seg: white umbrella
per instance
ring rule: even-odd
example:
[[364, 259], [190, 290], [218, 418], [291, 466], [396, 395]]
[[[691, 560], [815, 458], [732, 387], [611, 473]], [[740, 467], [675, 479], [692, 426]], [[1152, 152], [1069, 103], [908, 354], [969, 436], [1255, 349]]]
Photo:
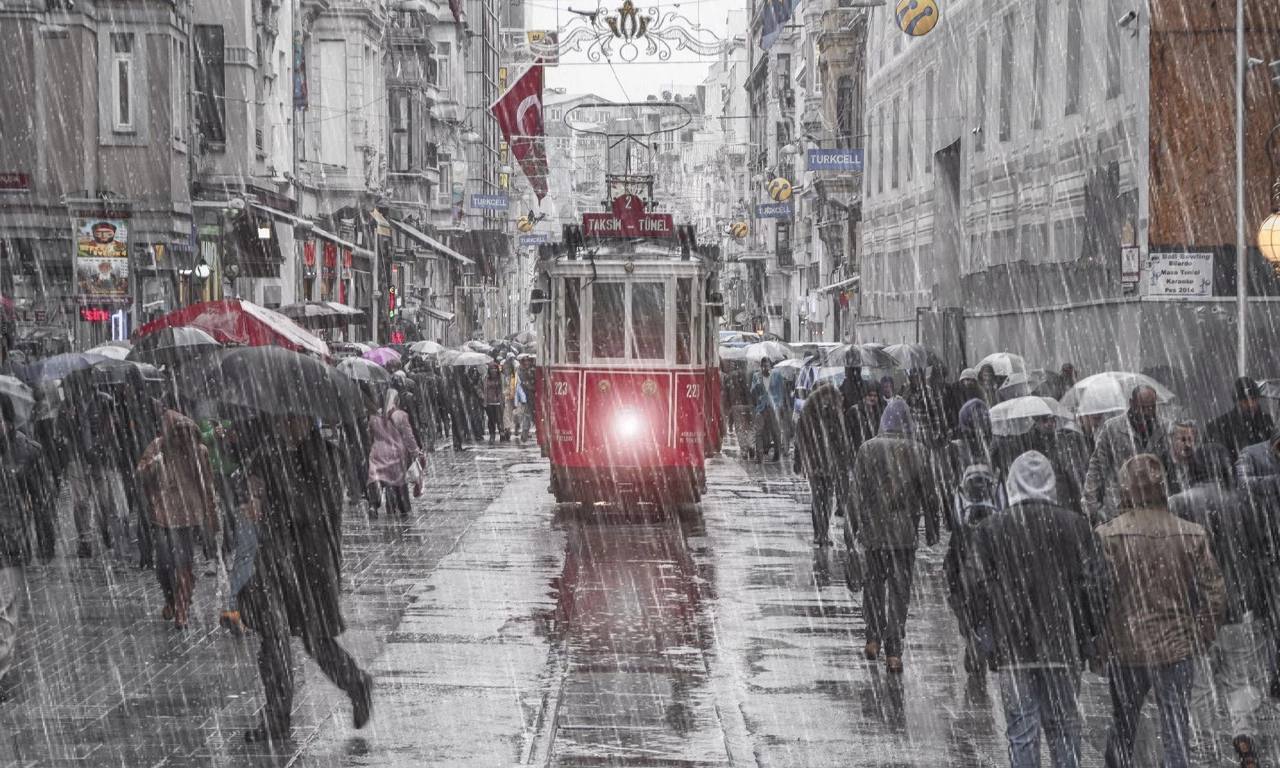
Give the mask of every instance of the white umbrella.
[[718, 351], [720, 360], [741, 360], [745, 359], [745, 347], [729, 347], [721, 346]]
[[485, 366], [493, 362], [492, 358], [483, 353], [470, 351], [463, 351], [441, 361], [444, 366], [460, 367]]
[[1017, 373], [1027, 373], [1027, 366], [1025, 361], [1020, 355], [1004, 352], [989, 355], [981, 360], [974, 368], [980, 371], [984, 365], [991, 365], [996, 376], [1007, 377]]
[[993, 434], [1003, 436], [1019, 435], [1028, 432], [1032, 427], [1036, 417], [1057, 415], [1044, 398], [1033, 396], [1025, 396], [1002, 402], [990, 409], [990, 418]]
[[793, 368], [798, 370], [803, 368], [807, 362], [807, 359], [793, 358], [778, 362], [774, 369], [789, 369]]
[[86, 354], [100, 355], [106, 357], [117, 360], [124, 360], [130, 355], [130, 349], [124, 347], [112, 345], [104, 345], [87, 350]]
[[1105, 372], [1090, 376], [1080, 381], [1062, 397], [1061, 404], [1079, 416], [1119, 412], [1127, 410], [1132, 390], [1138, 386], [1148, 386], [1155, 390], [1158, 403], [1165, 404], [1174, 400], [1177, 396], [1162, 384], [1148, 376], [1127, 372]]
[[431, 355], [439, 354], [445, 350], [444, 346], [434, 341], [428, 340], [418, 342], [414, 343], [409, 346], [409, 351], [414, 354]]
[[746, 360], [757, 363], [765, 357], [775, 362], [792, 358], [793, 353], [785, 344], [775, 341], [764, 341], [747, 346], [743, 352]]

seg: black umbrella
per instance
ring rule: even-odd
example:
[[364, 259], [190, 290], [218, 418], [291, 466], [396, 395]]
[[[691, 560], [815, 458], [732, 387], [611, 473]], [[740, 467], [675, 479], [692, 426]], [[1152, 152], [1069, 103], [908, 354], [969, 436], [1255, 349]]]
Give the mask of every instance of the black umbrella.
[[128, 360], [156, 364], [171, 365], [180, 361], [205, 355], [222, 348], [221, 344], [207, 332], [198, 328], [187, 326], [178, 326], [165, 328], [140, 338], [129, 353]]
[[922, 370], [944, 366], [944, 362], [932, 351], [920, 344], [898, 344], [885, 347], [883, 351], [893, 358], [897, 363], [896, 367], [908, 370]]
[[362, 400], [358, 387], [351, 379], [320, 360], [279, 347], [238, 347], [220, 353], [217, 369], [218, 389], [216, 399], [220, 410], [228, 415], [248, 413], [273, 417], [296, 416], [331, 424], [356, 423]]
[[30, 363], [17, 372], [17, 377], [25, 383], [32, 384], [39, 382], [55, 381], [63, 379], [73, 372], [91, 367], [95, 364], [110, 359], [104, 356], [81, 353], [63, 353]]
[[361, 310], [333, 301], [306, 301], [287, 305], [276, 310], [305, 328], [320, 329], [337, 328], [365, 322], [366, 314]]
[[117, 360], [105, 358], [89, 367], [77, 370], [64, 377], [64, 387], [71, 391], [82, 391], [86, 388], [98, 386], [117, 386], [130, 385], [141, 387], [147, 382], [155, 383], [164, 382], [164, 377], [156, 367], [150, 364], [129, 360]]
[[0, 376], [0, 397], [9, 402], [12, 407], [15, 421], [13, 426], [20, 427], [31, 421], [36, 407], [34, 394], [31, 388], [12, 376]]
[[898, 362], [891, 356], [880, 349], [859, 345], [845, 345], [831, 351], [822, 359], [821, 366], [826, 367], [856, 367], [876, 369], [894, 369], [900, 367]]

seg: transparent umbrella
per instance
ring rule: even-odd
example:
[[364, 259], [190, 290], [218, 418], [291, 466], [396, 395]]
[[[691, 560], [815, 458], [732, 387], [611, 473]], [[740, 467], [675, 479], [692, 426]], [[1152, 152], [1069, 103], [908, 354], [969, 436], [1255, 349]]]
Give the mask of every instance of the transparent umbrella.
[[1024, 358], [1018, 355], [1006, 352], [1002, 352], [989, 355], [981, 360], [974, 368], [979, 371], [984, 365], [990, 365], [996, 376], [1008, 377], [1016, 373], [1027, 373], [1027, 366]]
[[389, 385], [393, 379], [392, 375], [387, 369], [377, 362], [360, 357], [350, 357], [340, 361], [335, 368], [357, 382], [367, 382], [380, 385]]
[[775, 341], [765, 341], [752, 344], [744, 348], [744, 358], [749, 361], [758, 363], [762, 359], [767, 358], [775, 362], [792, 358], [793, 354], [792, 350], [782, 343]]
[[1032, 428], [1037, 417], [1060, 416], [1046, 398], [1035, 396], [1024, 396], [1000, 403], [990, 409], [990, 418], [993, 434], [1001, 436], [1008, 436], [1025, 434]]
[[896, 367], [908, 370], [921, 370], [943, 366], [943, 362], [935, 353], [922, 345], [916, 344], [897, 344], [883, 348], [885, 352], [898, 363]]
[[104, 344], [103, 345], [86, 350], [85, 354], [98, 355], [116, 360], [124, 360], [130, 355], [130, 348], [120, 346]]
[[442, 360], [442, 365], [447, 366], [459, 367], [480, 366], [486, 366], [493, 362], [492, 358], [488, 355], [480, 352], [464, 351], [448, 357]]
[[899, 367], [898, 362], [882, 350], [862, 345], [844, 345], [828, 353], [822, 360], [822, 366], [857, 367], [879, 369], [891, 369]]
[[1127, 372], [1104, 372], [1087, 377], [1080, 381], [1061, 398], [1061, 404], [1078, 416], [1120, 412], [1126, 410], [1133, 389], [1140, 385], [1150, 386], [1155, 390], [1158, 403], [1165, 404], [1176, 399], [1176, 395], [1161, 383], [1146, 375]]
[[409, 351], [414, 354], [427, 355], [435, 355], [444, 352], [446, 348], [437, 342], [428, 340], [425, 340], [409, 345]]

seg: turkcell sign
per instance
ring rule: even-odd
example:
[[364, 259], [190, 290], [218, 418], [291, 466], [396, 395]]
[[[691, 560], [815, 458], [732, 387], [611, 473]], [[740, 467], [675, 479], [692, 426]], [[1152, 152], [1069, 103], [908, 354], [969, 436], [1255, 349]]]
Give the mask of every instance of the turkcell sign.
[[549, 234], [545, 233], [530, 233], [518, 235], [518, 246], [533, 246], [547, 244], [550, 242]]
[[864, 149], [831, 149], [811, 148], [806, 151], [807, 171], [862, 171], [864, 167]]
[[756, 204], [756, 218], [793, 218], [794, 214], [793, 202], [787, 201], [788, 202], [761, 204]]
[[675, 234], [672, 214], [647, 213], [635, 216], [633, 220], [627, 221], [608, 213], [583, 213], [583, 228], [585, 236], [594, 237], [671, 237]]
[[483, 210], [504, 211], [509, 209], [509, 200], [508, 196], [499, 194], [472, 194], [470, 200], [470, 207], [474, 210]]

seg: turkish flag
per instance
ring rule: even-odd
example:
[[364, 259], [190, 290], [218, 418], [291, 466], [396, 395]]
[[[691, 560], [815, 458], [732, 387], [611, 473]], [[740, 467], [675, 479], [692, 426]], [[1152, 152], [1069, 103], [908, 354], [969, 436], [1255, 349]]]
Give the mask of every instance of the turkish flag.
[[548, 172], [547, 158], [544, 144], [545, 128], [543, 117], [543, 66], [536, 62], [490, 108], [512, 153], [524, 171], [538, 199], [542, 200], [548, 192], [547, 180]]

